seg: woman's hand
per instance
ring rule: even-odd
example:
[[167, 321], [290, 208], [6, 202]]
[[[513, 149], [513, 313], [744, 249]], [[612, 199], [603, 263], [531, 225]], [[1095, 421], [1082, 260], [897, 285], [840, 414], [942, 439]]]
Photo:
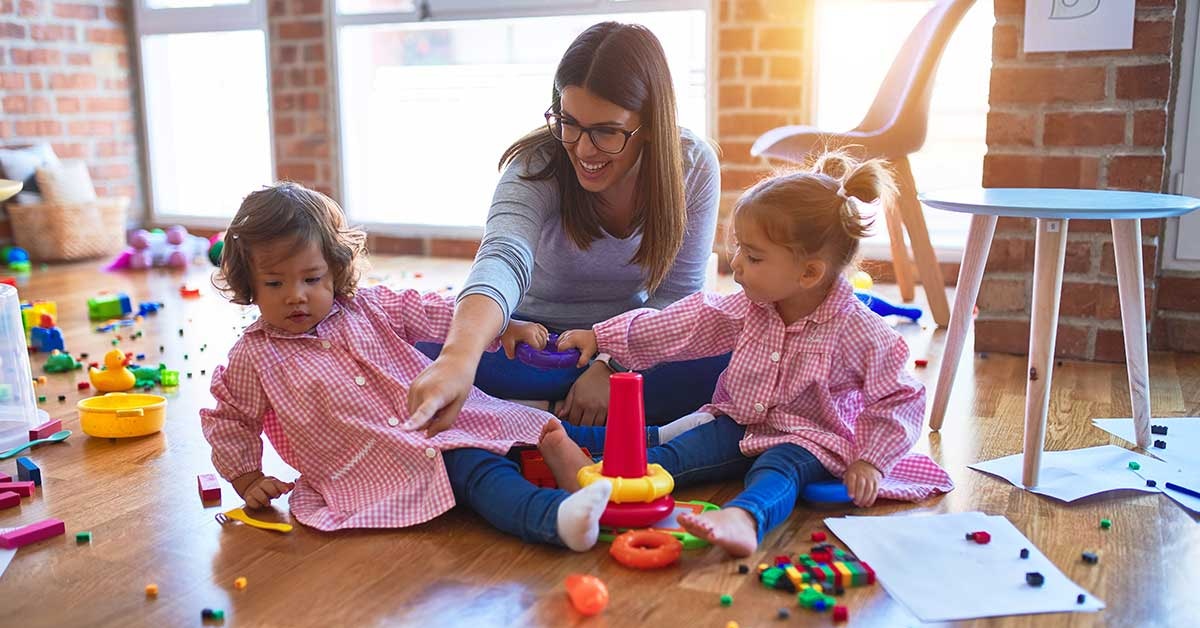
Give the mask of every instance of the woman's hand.
[[863, 460], [857, 460], [847, 467], [843, 480], [854, 503], [860, 507], [871, 507], [877, 498], [879, 483], [882, 478], [882, 473], [874, 466]]
[[602, 426], [606, 424], [609, 395], [609, 377], [612, 372], [603, 362], [594, 362], [573, 384], [565, 400], [558, 407], [555, 413], [559, 418], [575, 425], [588, 426]]
[[516, 345], [522, 342], [539, 351], [545, 348], [548, 338], [548, 330], [541, 324], [530, 322], [514, 320], [510, 320], [508, 327], [499, 337], [507, 358], [511, 360], [516, 358]]
[[238, 477], [232, 483], [235, 490], [245, 501], [247, 506], [252, 509], [264, 508], [270, 505], [271, 500], [291, 491], [294, 487], [294, 483], [283, 482], [272, 476], [266, 476], [259, 471], [254, 471]]
[[425, 429], [430, 438], [452, 426], [468, 397], [472, 388], [478, 360], [473, 361], [454, 355], [447, 355], [443, 348], [443, 353], [412, 381], [407, 398], [408, 421], [404, 425], [404, 429], [411, 430]]
[[579, 350], [581, 354], [577, 366], [581, 368], [587, 365], [598, 350], [598, 344], [595, 332], [589, 329], [582, 330], [569, 330], [560, 335], [557, 341], [557, 347], [560, 352], [575, 349]]

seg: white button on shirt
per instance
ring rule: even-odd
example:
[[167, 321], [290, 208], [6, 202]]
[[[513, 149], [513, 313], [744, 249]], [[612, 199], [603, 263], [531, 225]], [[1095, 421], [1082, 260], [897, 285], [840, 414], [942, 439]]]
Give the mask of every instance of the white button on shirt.
[[431, 447], [427, 447], [424, 452], [427, 458], [432, 459], [436, 457], [436, 450]]
[[357, 376], [354, 380], [357, 385], [361, 386], [365, 385], [366, 381], [364, 377], [362, 376]]
[[760, 403], [755, 403], [754, 408], [756, 412], [761, 412], [765, 411], [765, 407], [763, 403], [759, 402]]
[[322, 348], [327, 349], [331, 348], [331, 343], [327, 341], [321, 341], [321, 344]]
[[389, 426], [393, 427], [398, 426], [400, 422], [398, 418], [392, 417], [393, 418], [389, 418], [387, 422]]
[[780, 352], [776, 351], [770, 354], [770, 360], [773, 362], [779, 362], [781, 358], [781, 356]]

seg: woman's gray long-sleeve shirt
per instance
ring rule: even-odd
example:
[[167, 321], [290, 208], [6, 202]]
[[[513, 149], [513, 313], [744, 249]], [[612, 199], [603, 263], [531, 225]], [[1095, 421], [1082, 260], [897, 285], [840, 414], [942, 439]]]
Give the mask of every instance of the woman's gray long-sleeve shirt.
[[590, 328], [593, 324], [638, 307], [661, 308], [701, 289], [712, 248], [719, 209], [720, 189], [719, 163], [713, 148], [689, 130], [681, 129], [685, 200], [687, 208], [686, 234], [676, 260], [652, 298], [644, 289], [645, 273], [641, 267], [629, 262], [641, 243], [641, 230], [622, 240], [606, 233], [585, 251], [578, 249], [563, 228], [557, 184], [553, 179], [530, 181], [519, 177], [528, 171], [523, 158], [510, 163], [498, 183], [486, 223], [485, 234], [460, 298], [473, 294], [483, 294], [495, 300], [504, 312], [506, 324], [509, 317], [540, 322], [552, 329]]

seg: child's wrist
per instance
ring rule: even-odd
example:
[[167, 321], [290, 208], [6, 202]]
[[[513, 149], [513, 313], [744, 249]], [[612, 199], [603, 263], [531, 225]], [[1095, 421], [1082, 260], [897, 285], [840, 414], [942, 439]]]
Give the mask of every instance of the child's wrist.
[[231, 483], [239, 496], [244, 496], [245, 491], [249, 490], [256, 482], [265, 477], [261, 470], [255, 470], [241, 475], [234, 479]]

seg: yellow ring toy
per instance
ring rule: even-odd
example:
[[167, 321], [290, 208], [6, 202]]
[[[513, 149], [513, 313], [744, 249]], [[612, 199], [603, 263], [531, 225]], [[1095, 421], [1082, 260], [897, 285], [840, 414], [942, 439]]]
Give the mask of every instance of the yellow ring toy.
[[639, 478], [610, 477], [602, 475], [601, 471], [603, 463], [598, 463], [581, 468], [576, 476], [581, 487], [585, 487], [601, 479], [609, 480], [612, 484], [612, 493], [610, 499], [611, 503], [648, 503], [671, 493], [674, 487], [673, 477], [658, 464], [647, 464], [647, 475]]

